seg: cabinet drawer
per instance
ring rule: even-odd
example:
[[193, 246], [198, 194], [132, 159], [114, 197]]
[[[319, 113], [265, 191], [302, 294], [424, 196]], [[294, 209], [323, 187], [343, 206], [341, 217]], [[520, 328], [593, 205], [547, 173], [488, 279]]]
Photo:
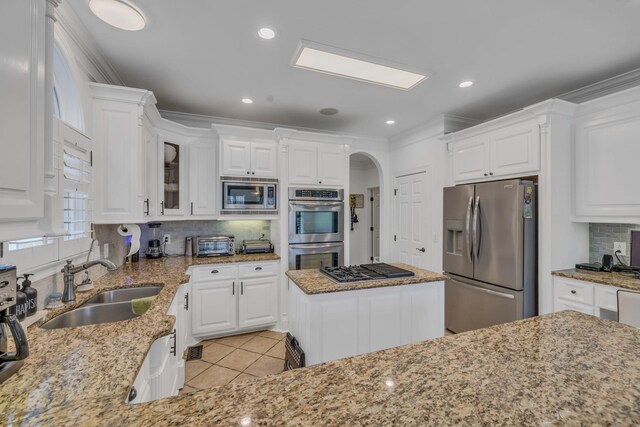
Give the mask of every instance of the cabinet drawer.
[[277, 275], [278, 271], [278, 263], [267, 263], [263, 264], [243, 264], [239, 265], [239, 277], [241, 279], [254, 277], [273, 276]]
[[595, 292], [595, 306], [600, 309], [600, 308], [615, 312], [617, 312], [617, 292], [618, 288], [612, 287], [596, 287]]
[[237, 267], [234, 265], [212, 265], [208, 266], [198, 267], [193, 268], [191, 275], [191, 281], [194, 282], [212, 281], [230, 279], [235, 279], [237, 275]]
[[557, 298], [563, 299], [568, 301], [582, 303], [582, 304], [593, 305], [594, 301], [594, 286], [591, 284], [569, 279], [560, 279], [556, 278], [554, 281], [554, 292]]

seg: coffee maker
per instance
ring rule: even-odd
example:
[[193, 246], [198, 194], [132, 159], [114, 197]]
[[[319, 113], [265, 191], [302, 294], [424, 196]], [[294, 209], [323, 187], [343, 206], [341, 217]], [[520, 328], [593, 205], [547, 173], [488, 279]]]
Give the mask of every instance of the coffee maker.
[[[8, 265], [0, 265], [0, 384], [8, 378], [22, 366], [24, 359], [29, 355], [28, 345], [25, 333], [15, 314], [9, 314], [9, 308], [15, 306], [17, 289], [16, 267]], [[11, 352], [9, 345], [9, 339], [12, 339], [14, 344]]]

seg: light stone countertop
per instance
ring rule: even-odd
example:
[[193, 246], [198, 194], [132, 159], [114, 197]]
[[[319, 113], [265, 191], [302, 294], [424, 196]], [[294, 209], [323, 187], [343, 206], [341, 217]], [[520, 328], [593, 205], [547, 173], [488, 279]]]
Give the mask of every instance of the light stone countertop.
[[636, 291], [640, 291], [640, 279], [624, 275], [614, 272], [597, 272], [585, 270], [568, 269], [551, 272], [553, 275], [605, 285], [614, 286], [620, 288], [632, 290]]
[[47, 330], [40, 328], [41, 320], [28, 328], [30, 354], [22, 368], [0, 386], [0, 424], [5, 424], [13, 417], [21, 418], [27, 414], [41, 411], [54, 406], [101, 397], [123, 402], [153, 341], [162, 336], [171, 333], [175, 318], [166, 314], [179, 285], [189, 282], [186, 272], [191, 265], [199, 265], [238, 262], [254, 262], [278, 260], [279, 256], [273, 253], [203, 258], [170, 257], [154, 260], [141, 259], [139, 263], [131, 263], [94, 281], [94, 289], [84, 293], [76, 293], [76, 302], [48, 311], [48, 319], [79, 306], [95, 295], [106, 290], [162, 283], [163, 287], [147, 313], [141, 316], [127, 321], [70, 328]]
[[[98, 397], [93, 392], [85, 399], [77, 399], [49, 407], [45, 412], [26, 412], [14, 418], [24, 425], [194, 426], [215, 425], [292, 425], [300, 426], [371, 425], [511, 425], [526, 426], [556, 425], [637, 425], [640, 421], [640, 330], [573, 311], [565, 311], [484, 329], [340, 360], [235, 384], [138, 405], [126, 405], [120, 395]], [[76, 391], [70, 387], [65, 393], [72, 394]]]
[[446, 280], [447, 276], [401, 263], [393, 263], [394, 266], [415, 272], [415, 276], [402, 278], [350, 283], [337, 283], [322, 273], [318, 269], [296, 270], [290, 270], [285, 273], [304, 293], [310, 295], [326, 293], [330, 293], [384, 287], [433, 282]]

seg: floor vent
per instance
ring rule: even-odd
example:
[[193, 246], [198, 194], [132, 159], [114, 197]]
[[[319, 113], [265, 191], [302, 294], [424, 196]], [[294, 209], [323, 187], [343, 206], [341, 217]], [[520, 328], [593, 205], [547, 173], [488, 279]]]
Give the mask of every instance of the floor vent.
[[189, 347], [187, 354], [187, 361], [201, 359], [203, 350], [203, 345], [196, 345], [198, 346]]

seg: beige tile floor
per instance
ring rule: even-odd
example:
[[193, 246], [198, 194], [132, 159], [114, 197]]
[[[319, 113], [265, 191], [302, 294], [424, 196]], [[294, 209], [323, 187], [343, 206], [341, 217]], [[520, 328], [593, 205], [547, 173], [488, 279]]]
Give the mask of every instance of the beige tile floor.
[[202, 359], [186, 362], [185, 385], [180, 394], [221, 386], [233, 382], [248, 381], [259, 377], [283, 372], [284, 357], [285, 353], [284, 344], [285, 333], [270, 331], [260, 331], [258, 332], [209, 340], [200, 342], [203, 347]]

